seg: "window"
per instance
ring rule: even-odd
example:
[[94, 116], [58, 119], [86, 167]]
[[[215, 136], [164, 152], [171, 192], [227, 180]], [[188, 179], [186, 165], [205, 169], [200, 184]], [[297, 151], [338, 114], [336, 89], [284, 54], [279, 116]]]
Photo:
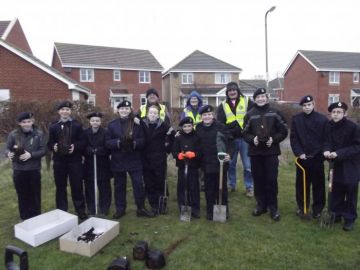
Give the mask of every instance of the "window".
[[94, 70], [92, 69], [80, 69], [80, 81], [83, 82], [94, 82]]
[[354, 72], [353, 75], [353, 83], [358, 84], [359, 82], [359, 73], [358, 72]]
[[96, 94], [90, 94], [87, 101], [89, 105], [90, 104], [94, 106], [96, 105]]
[[80, 99], [80, 95], [78, 91], [72, 91], [72, 100], [75, 101], [79, 101]]
[[328, 99], [328, 105], [333, 104], [331, 103], [339, 102], [339, 94], [329, 94]]
[[355, 108], [360, 108], [360, 89], [352, 89], [351, 92], [351, 106]]
[[208, 97], [203, 97], [203, 99], [202, 102], [203, 100], [203, 105], [208, 105]]
[[146, 105], [147, 101], [146, 96], [145, 94], [140, 94], [140, 105]]
[[231, 74], [229, 73], [215, 73], [215, 84], [226, 84], [231, 81]]
[[193, 84], [194, 79], [193, 77], [193, 73], [182, 73], [181, 78], [181, 83], [184, 84]]
[[114, 70], [113, 73], [113, 80], [116, 81], [121, 81], [121, 71], [119, 70]]
[[148, 71], [139, 71], [139, 82], [142, 83], [150, 83], [150, 72]]
[[10, 99], [10, 90], [8, 89], [0, 89], [0, 102], [3, 101], [9, 101]]
[[340, 73], [338, 72], [329, 72], [329, 84], [339, 84], [340, 82]]

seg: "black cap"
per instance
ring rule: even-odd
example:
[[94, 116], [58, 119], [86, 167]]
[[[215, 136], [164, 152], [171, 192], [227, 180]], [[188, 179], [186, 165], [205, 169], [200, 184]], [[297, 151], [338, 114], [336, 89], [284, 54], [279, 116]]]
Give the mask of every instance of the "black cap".
[[33, 114], [30, 112], [21, 112], [17, 117], [17, 121], [20, 122], [23, 120], [28, 119], [29, 119], [33, 118]]
[[156, 89], [155, 88], [151, 88], [147, 90], [146, 93], [146, 99], [149, 95], [153, 94], [157, 96], [159, 99], [159, 95]]
[[300, 105], [304, 105], [302, 104], [306, 103], [310, 102], [314, 100], [312, 96], [311, 95], [307, 95], [303, 97], [302, 98], [299, 103]]
[[117, 105], [117, 109], [119, 109], [121, 107], [131, 107], [131, 102], [127, 100], [124, 100]]
[[266, 89], [264, 88], [259, 88], [254, 92], [253, 97], [254, 101], [255, 99], [258, 95], [265, 94], [266, 94]]
[[194, 124], [194, 122], [192, 118], [190, 117], [186, 117], [184, 118], [180, 121], [179, 126], [181, 127], [185, 124]]
[[213, 107], [210, 105], [206, 105], [202, 107], [199, 109], [199, 114], [201, 114], [209, 112], [213, 112]]
[[228, 91], [232, 90], [236, 90], [238, 93], [239, 95], [240, 93], [240, 89], [237, 83], [235, 82], [229, 82], [226, 86], [226, 96], [228, 95]]
[[333, 109], [338, 108], [344, 109], [344, 111], [347, 111], [348, 107], [346, 103], [342, 102], [337, 102], [330, 104], [330, 106], [328, 107], [328, 111], [331, 112]]
[[98, 117], [102, 118], [103, 116], [104, 115], [100, 112], [93, 112], [89, 113], [86, 117], [89, 119], [91, 119], [93, 117]]
[[59, 110], [64, 107], [70, 108], [70, 110], [73, 106], [73, 103], [69, 101], [65, 100], [66, 101], [61, 101], [57, 106], [57, 110]]

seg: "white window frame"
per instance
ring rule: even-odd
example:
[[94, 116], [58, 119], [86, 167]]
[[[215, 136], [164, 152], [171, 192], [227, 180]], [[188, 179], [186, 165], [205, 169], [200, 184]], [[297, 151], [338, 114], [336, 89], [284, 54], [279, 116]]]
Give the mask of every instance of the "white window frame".
[[193, 84], [194, 82], [194, 74], [192, 73], [181, 73], [181, 84]]
[[121, 71], [119, 70], [113, 70], [113, 81], [121, 81]]
[[146, 105], [147, 101], [146, 94], [140, 94], [140, 106], [145, 105]]
[[96, 106], [96, 94], [90, 94], [87, 101], [88, 104], [93, 104], [91, 105]]
[[78, 91], [74, 91], [73, 89], [72, 94], [72, 100], [75, 101], [79, 101], [80, 99], [80, 93]]
[[354, 84], [358, 84], [359, 82], [359, 72], [354, 72], [353, 75], [353, 82]]
[[80, 78], [80, 82], [94, 82], [95, 80], [94, 73], [94, 69], [81, 68], [79, 74]]
[[0, 102], [9, 101], [10, 99], [10, 89], [0, 89]]
[[151, 83], [151, 75], [150, 71], [139, 71], [139, 83]]
[[215, 84], [226, 84], [230, 82], [231, 80], [231, 73], [227, 73], [223, 72], [225, 73], [215, 73]]
[[204, 105], [208, 105], [208, 97], [204, 97], [203, 95], [202, 99], [202, 103], [203, 107]]
[[340, 72], [329, 72], [329, 84], [336, 85], [340, 84]]
[[328, 105], [333, 104], [331, 103], [339, 102], [340, 100], [340, 94], [329, 94], [328, 97]]

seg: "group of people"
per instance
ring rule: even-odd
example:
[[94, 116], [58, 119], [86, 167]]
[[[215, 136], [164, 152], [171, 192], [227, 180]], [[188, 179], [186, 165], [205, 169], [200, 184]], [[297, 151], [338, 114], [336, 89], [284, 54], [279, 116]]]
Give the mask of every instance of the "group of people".
[[[118, 117], [110, 122], [106, 128], [102, 127], [102, 112], [91, 112], [88, 116], [90, 128], [83, 130], [81, 123], [71, 117], [72, 102], [62, 101], [57, 108], [60, 119], [50, 125], [47, 148], [44, 135], [34, 124], [33, 113], [23, 112], [18, 117], [18, 127], [9, 134], [7, 142], [7, 155], [12, 160], [14, 184], [18, 195], [19, 212], [22, 220], [41, 214], [41, 158], [49, 149], [53, 154], [53, 167], [56, 190], [56, 208], [68, 211], [67, 184], [69, 178], [74, 208], [80, 219], [95, 214], [94, 178], [96, 177], [99, 193], [99, 214], [107, 217], [111, 205], [112, 195], [111, 178], [114, 178], [115, 220], [126, 214], [127, 173], [130, 175], [136, 207], [136, 216], [153, 217], [159, 214], [159, 199], [166, 195], [167, 155], [171, 153], [178, 168], [177, 199], [179, 211], [182, 205], [190, 205], [192, 218], [200, 218], [200, 179], [203, 174], [206, 205], [206, 219], [213, 220], [213, 206], [219, 203], [226, 206], [226, 217], [229, 218], [228, 189], [235, 192], [237, 156], [240, 152], [243, 168], [243, 174], [246, 196], [256, 198], [256, 206], [251, 215], [259, 216], [269, 211], [272, 220], [280, 221], [277, 197], [278, 193], [278, 175], [280, 144], [288, 135], [288, 128], [282, 113], [270, 105], [266, 89], [260, 88], [255, 91], [252, 100], [242, 94], [236, 81], [226, 85], [226, 98], [216, 109], [210, 105], [203, 105], [201, 96], [195, 91], [190, 94], [182, 114], [177, 132], [172, 128], [166, 107], [160, 103], [157, 91], [152, 88], [146, 91], [147, 103], [135, 114], [130, 101], [124, 100], [117, 107]], [[352, 230], [356, 218], [357, 194], [360, 171], [360, 127], [346, 118], [347, 105], [340, 101], [329, 106], [331, 120], [314, 110], [315, 103], [311, 95], [307, 95], [299, 101], [303, 111], [293, 117], [290, 135], [291, 148], [307, 174], [306, 199], [304, 203], [303, 172], [298, 168], [296, 174], [296, 187], [297, 215], [303, 216], [309, 206], [310, 184], [313, 192], [312, 218], [319, 218], [325, 205], [325, 186], [324, 159], [331, 160], [335, 164], [330, 209], [336, 216], [336, 222], [344, 221], [344, 230]], [[224, 153], [222, 201], [218, 202], [220, 169], [218, 153]], [[144, 208], [146, 198], [151, 209]]]

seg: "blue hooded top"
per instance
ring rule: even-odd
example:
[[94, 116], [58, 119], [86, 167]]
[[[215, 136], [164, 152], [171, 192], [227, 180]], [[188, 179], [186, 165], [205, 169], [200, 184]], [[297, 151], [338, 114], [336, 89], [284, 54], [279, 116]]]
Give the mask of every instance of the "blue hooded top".
[[[188, 110], [194, 111], [194, 109], [190, 104], [190, 100], [192, 97], [196, 97], [198, 100], [199, 101], [197, 110], [196, 110], [198, 114], [199, 109], [202, 107], [203, 103], [202, 97], [197, 91], [193, 90], [190, 94], [188, 98], [186, 103], [186, 107], [184, 108], [190, 109]], [[180, 119], [181, 120], [186, 117], [184, 110], [181, 114]]]

